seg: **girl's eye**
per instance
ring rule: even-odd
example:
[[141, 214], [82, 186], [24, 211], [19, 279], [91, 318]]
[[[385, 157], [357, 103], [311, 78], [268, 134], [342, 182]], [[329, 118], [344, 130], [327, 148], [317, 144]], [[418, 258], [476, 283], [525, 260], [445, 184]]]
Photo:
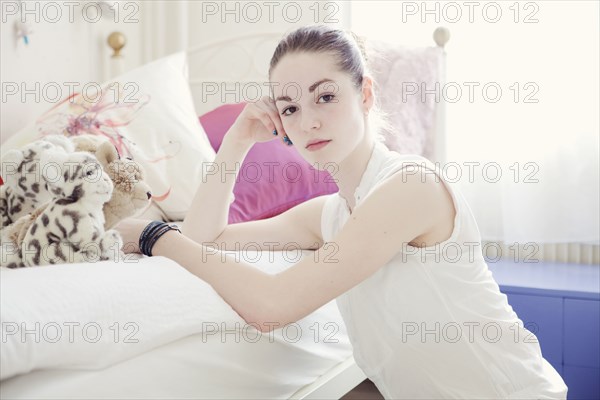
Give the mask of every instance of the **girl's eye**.
[[295, 107], [289, 107], [287, 108], [282, 111], [282, 115], [285, 115], [288, 116], [292, 114], [286, 114], [287, 111], [293, 109], [297, 108]]
[[[330, 99], [325, 101], [327, 103], [328, 103], [332, 102], [335, 97], [335, 95], [331, 94], [325, 94], [319, 97], [322, 98], [326, 98]], [[289, 110], [294, 109], [295, 111], [296, 107], [292, 106], [293, 107], [289, 107], [283, 110], [281, 114], [284, 115], [288, 116], [292, 114], [285, 113]]]

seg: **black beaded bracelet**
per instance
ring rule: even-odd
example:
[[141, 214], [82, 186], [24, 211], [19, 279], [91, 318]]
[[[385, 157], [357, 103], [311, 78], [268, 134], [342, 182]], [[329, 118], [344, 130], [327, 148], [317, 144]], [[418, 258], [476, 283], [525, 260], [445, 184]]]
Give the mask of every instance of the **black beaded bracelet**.
[[158, 221], [158, 223], [154, 224], [148, 230], [145, 236], [143, 237], [142, 242], [143, 247], [141, 249], [143, 254], [150, 255], [150, 251], [151, 247], [150, 241], [162, 228], [165, 224], [166, 223]]
[[139, 248], [142, 253], [142, 254], [146, 254], [145, 247], [146, 249], [146, 240], [148, 237], [149, 233], [155, 229], [155, 228], [163, 223], [162, 221], [153, 221], [147, 225], [144, 229], [140, 235], [139, 240]]
[[167, 232], [171, 230], [175, 230], [181, 233], [181, 231], [177, 225], [170, 225], [167, 223], [160, 221], [153, 221], [145, 227], [140, 236], [139, 241], [139, 248], [142, 254], [149, 256], [153, 256], [151, 252], [153, 247], [157, 240]]

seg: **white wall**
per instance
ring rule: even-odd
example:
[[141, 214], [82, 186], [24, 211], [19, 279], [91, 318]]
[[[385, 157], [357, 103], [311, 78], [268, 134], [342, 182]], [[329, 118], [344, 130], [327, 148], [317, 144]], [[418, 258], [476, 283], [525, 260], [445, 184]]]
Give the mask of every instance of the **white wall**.
[[[271, 19], [265, 2], [165, 1], [140, 1], [120, 0], [116, 17], [103, 8], [104, 17], [95, 22], [97, 12], [96, 1], [25, 1], [25, 20], [34, 29], [27, 46], [14, 35], [14, 23], [22, 17], [14, 11], [19, 1], [2, 0], [2, 23], [0, 27], [0, 59], [2, 90], [0, 143], [68, 95], [70, 82], [78, 83], [80, 88], [89, 82], [101, 83], [107, 79], [108, 62], [111, 51], [105, 41], [112, 31], [122, 31], [126, 36], [128, 42], [124, 49], [124, 69], [130, 69], [168, 54], [224, 38], [260, 32], [285, 32], [301, 25], [326, 22], [348, 28], [350, 24], [350, 8], [347, 2], [316, 1], [276, 2]], [[233, 55], [223, 61], [227, 65], [236, 65], [237, 57]], [[18, 88], [16, 94], [7, 93], [15, 84]], [[296, 4], [301, 8], [296, 22]], [[22, 89], [36, 93], [24, 96]], [[248, 6], [250, 2], [259, 7]], [[198, 111], [204, 110], [200, 104]]]
[[[452, 36], [447, 45], [447, 86], [456, 85], [462, 89], [463, 96], [447, 104], [447, 125], [449, 154], [452, 159], [474, 159], [473, 149], [477, 148], [477, 156], [514, 158], [518, 154], [530, 161], [533, 154], [543, 155], [550, 145], [563, 148], [566, 137], [597, 136], [599, 131], [599, 51], [600, 47], [599, 24], [600, 7], [597, 1], [494, 2], [472, 2], [477, 5], [470, 14], [465, 2], [404, 2], [359, 0], [352, 2], [352, 26], [362, 34], [404, 45], [433, 45], [432, 33], [439, 24], [448, 27]], [[490, 83], [497, 84], [503, 93], [498, 102], [484, 101], [482, 86]], [[473, 95], [473, 101], [469, 101], [468, 88], [463, 82], [474, 82], [479, 85]], [[494, 7], [489, 7], [485, 13], [483, 7], [498, 3], [501, 14], [496, 20]], [[459, 97], [451, 90], [449, 97]], [[517, 88], [520, 96], [515, 102]]]
[[[138, 2], [127, 1], [123, 4], [117, 17], [109, 19], [103, 18], [95, 22], [98, 8], [88, 2], [74, 2], [75, 6], [70, 6], [61, 1], [52, 2], [30, 1], [23, 2], [26, 12], [23, 17], [33, 30], [27, 46], [22, 40], [17, 40], [14, 29], [16, 21], [21, 19], [20, 14], [13, 14], [14, 6], [20, 3], [16, 1], [2, 1], [0, 5], [2, 22], [0, 26], [0, 76], [2, 84], [2, 97], [0, 108], [1, 123], [0, 140], [2, 142], [69, 94], [71, 83], [77, 83], [76, 90], [91, 82], [102, 83], [106, 77], [105, 73], [111, 51], [105, 41], [109, 33], [118, 30], [126, 35], [128, 42], [123, 51], [126, 56], [124, 62], [125, 68], [131, 68], [141, 64], [143, 55], [141, 25], [143, 9]], [[18, 93], [11, 94], [16, 84]], [[101, 14], [109, 17], [108, 10]]]
[[237, 35], [261, 32], [268, 32], [277, 31], [283, 33], [299, 26], [317, 23], [335, 24], [334, 20], [338, 21], [338, 25], [347, 28], [350, 23], [350, 8], [347, 1], [295, 1], [272, 2], [276, 4], [271, 8], [264, 4], [270, 2], [224, 2], [225, 7], [221, 6], [222, 2], [208, 1], [191, 1], [189, 5], [190, 44], [196, 45], [221, 38], [225, 38]]
[[[459, 2], [403, 2], [358, 0], [352, 2], [352, 28], [362, 34], [404, 45], [432, 45], [431, 34], [438, 25], [449, 27], [451, 37], [446, 47], [446, 96], [440, 91], [446, 100], [447, 158], [454, 164], [445, 170], [448, 178], [459, 184], [475, 216], [483, 239], [511, 244], [539, 243], [598, 242], [599, 149], [600, 67], [599, 1]], [[483, 89], [487, 84], [491, 90], [486, 93]], [[470, 94], [468, 84], [475, 89]]]

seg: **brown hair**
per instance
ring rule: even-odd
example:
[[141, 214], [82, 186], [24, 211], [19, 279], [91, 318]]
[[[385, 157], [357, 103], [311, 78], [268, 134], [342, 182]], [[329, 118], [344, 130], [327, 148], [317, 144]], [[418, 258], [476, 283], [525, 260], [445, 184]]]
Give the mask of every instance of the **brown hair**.
[[[368, 64], [368, 58], [365, 40], [351, 31], [346, 31], [325, 25], [308, 25], [296, 29], [286, 34], [278, 44], [271, 59], [268, 74], [270, 80], [272, 71], [286, 54], [306, 52], [311, 53], [325, 53], [332, 54], [336, 60], [336, 64], [340, 71], [347, 73], [357, 90], [361, 90], [364, 75], [372, 76]], [[379, 129], [387, 125], [384, 112], [379, 108], [376, 95], [375, 102], [369, 114], [369, 125], [377, 140], [384, 141]]]

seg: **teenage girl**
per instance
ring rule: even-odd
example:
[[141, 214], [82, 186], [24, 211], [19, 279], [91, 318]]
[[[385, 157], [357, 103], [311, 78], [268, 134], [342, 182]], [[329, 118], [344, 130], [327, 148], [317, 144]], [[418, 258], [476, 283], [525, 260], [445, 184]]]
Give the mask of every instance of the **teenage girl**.
[[[399, 155], [378, 141], [372, 122], [375, 113], [373, 81], [366, 65], [362, 44], [351, 33], [319, 25], [299, 28], [282, 38], [270, 62], [271, 96], [247, 104], [225, 136], [215, 160], [221, 170], [236, 170], [254, 143], [280, 138], [285, 145], [293, 145], [305, 160], [315, 166], [335, 165], [334, 177], [340, 192], [314, 198], [270, 219], [227, 225], [230, 200], [236, 176], [211, 175], [200, 186], [179, 233], [163, 222], [129, 219], [117, 226], [123, 237], [126, 251], [168, 257], [208, 283], [248, 322], [264, 333], [297, 321], [335, 298], [347, 328], [357, 363], [386, 399], [446, 398], [467, 399], [566, 399], [567, 386], [543, 356], [534, 334], [525, 329], [496, 284], [482, 255], [479, 230], [469, 207], [458, 189], [440, 177], [430, 161], [417, 155]], [[284, 250], [290, 243], [316, 252], [281, 273], [272, 276], [243, 263], [206, 250], [202, 243], [214, 242], [223, 250], [236, 250], [236, 244], [257, 243], [267, 250]]]

